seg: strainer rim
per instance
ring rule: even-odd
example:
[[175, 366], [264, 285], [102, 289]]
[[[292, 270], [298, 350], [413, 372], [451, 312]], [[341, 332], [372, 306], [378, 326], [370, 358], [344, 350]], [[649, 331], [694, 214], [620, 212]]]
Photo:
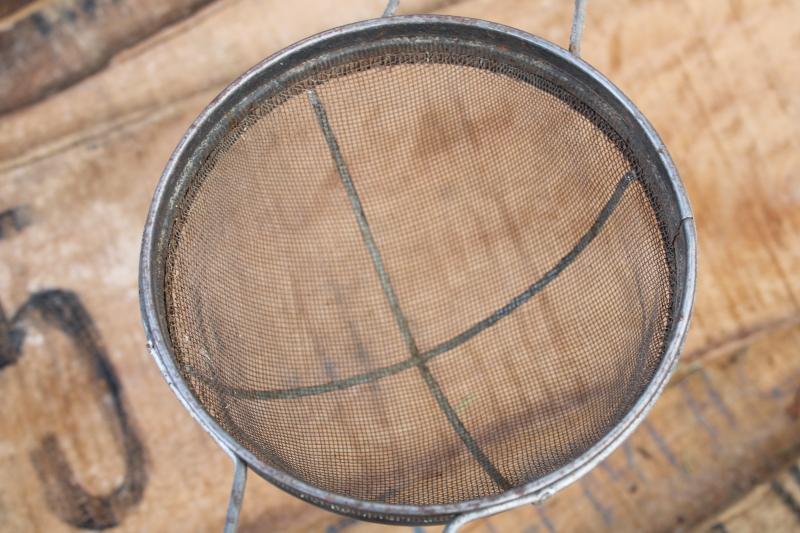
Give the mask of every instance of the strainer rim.
[[[413, 523], [415, 519], [442, 522], [450, 516], [495, 507], [499, 510], [513, 506], [519, 500], [553, 493], [572, 483], [609, 455], [642, 421], [660, 395], [675, 367], [687, 330], [694, 298], [696, 267], [696, 239], [691, 209], [678, 173], [663, 143], [649, 122], [627, 97], [604, 76], [583, 60], [549, 41], [501, 24], [475, 19], [442, 15], [405, 15], [362, 21], [325, 31], [294, 44], [265, 59], [234, 81], [209, 104], [188, 129], [168, 161], [156, 188], [148, 214], [142, 241], [139, 276], [140, 306], [149, 351], [170, 387], [188, 411], [225, 451], [239, 457], [261, 476], [284, 490], [331, 510], [357, 517], [383, 518], [387, 521]], [[323, 45], [332, 38], [403, 24], [466, 26], [524, 42], [562, 60], [597, 84], [627, 112], [656, 151], [669, 182], [667, 186], [679, 215], [678, 227], [674, 228], [673, 241], [678, 243], [675, 252], [683, 256], [685, 267], [677, 278], [674, 296], [680, 304], [665, 339], [663, 355], [649, 383], [631, 408], [606, 434], [580, 455], [557, 470], [528, 483], [497, 494], [454, 503], [421, 505], [385, 503], [355, 498], [316, 487], [262, 461], [238, 442], [216, 422], [192, 393], [177, 365], [160, 318], [158, 298], [163, 296], [158, 283], [163, 275], [165, 242], [170, 237], [163, 229], [165, 216], [174, 212], [180, 202], [171, 188], [179, 178], [188, 160], [211, 129], [214, 114], [229, 107], [246, 84], [265, 70], [302, 51]]]

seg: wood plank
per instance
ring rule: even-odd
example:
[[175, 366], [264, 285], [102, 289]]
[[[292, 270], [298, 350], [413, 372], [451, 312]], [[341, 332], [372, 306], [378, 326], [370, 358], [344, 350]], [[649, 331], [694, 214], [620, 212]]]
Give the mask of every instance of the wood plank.
[[170, 2], [140, 0], [135, 3], [118, 0], [49, 0], [34, 2], [14, 0], [0, 7], [0, 115], [37, 101], [75, 83], [106, 66], [117, 52], [155, 33], [159, 30], [191, 14], [212, 0], [174, 0]]
[[800, 526], [800, 464], [796, 459], [791, 465], [769, 480], [754, 488], [738, 501], [717, 515], [710, 518], [692, 530], [696, 532], [732, 533], [750, 531], [795, 532]]
[[37, 0], [9, 0], [3, 4], [0, 8], [0, 17], [4, 17], [21, 10], [25, 7], [31, 4]]
[[[267, 54], [309, 33], [381, 12], [382, 2], [351, 2], [346, 9], [331, 10], [316, 1], [258, 3], [244, 0], [216, 4], [115, 56], [106, 68], [34, 105], [4, 115], [0, 123], [0, 301], [3, 307], [0, 382], [8, 408], [0, 419], [0, 530], [67, 530], [66, 523], [106, 519], [124, 530], [219, 530], [231, 477], [229, 461], [171, 395], [143, 348], [135, 283], [140, 232], [153, 186], [171, 150], [193, 118], [226, 82]], [[700, 267], [695, 317], [681, 371], [646, 423], [605, 465], [537, 510], [529, 506], [472, 527], [514, 531], [675, 529], [698, 523], [725, 507], [797, 454], [798, 424], [791, 411], [800, 377], [797, 359], [800, 276], [800, 217], [798, 189], [800, 101], [794, 88], [800, 80], [800, 65], [784, 60], [800, 34], [794, 23], [799, 2], [617, 2], [598, 0], [591, 2], [583, 50], [587, 60], [605, 72], [639, 105], [663, 136], [682, 173], [695, 210], [700, 239]], [[253, 476], [246, 492], [243, 530], [377, 530], [378, 526], [354, 523], [306, 505]], [[505, 22], [565, 44], [570, 3], [545, 1], [535, 10], [527, 0], [471, 0], [450, 5], [403, 2], [401, 12], [431, 9]], [[41, 482], [42, 463], [35, 453], [53, 431], [74, 474], [61, 491]], [[47, 318], [83, 308], [92, 322]], [[127, 424], [114, 407], [114, 384], [118, 381]], [[92, 353], [109, 362], [113, 373], [100, 372]], [[17, 309], [32, 309], [21, 322], [13, 320]], [[142, 444], [144, 463], [137, 458], [136, 443]], [[43, 467], [56, 476], [58, 463]], [[83, 496], [77, 485], [100, 500]]]

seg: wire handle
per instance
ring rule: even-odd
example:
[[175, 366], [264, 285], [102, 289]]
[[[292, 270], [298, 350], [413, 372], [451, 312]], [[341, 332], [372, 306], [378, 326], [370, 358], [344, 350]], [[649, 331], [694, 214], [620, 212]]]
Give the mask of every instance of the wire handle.
[[245, 462], [235, 453], [231, 452], [230, 455], [234, 464], [234, 474], [224, 528], [224, 533], [235, 533], [237, 529], [239, 516], [245, 490], [247, 475], [247, 467]]
[[393, 16], [399, 4], [399, 0], [389, 0], [385, 9], [381, 17], [388, 17]]
[[[587, 0], [575, 0], [575, 5], [573, 13], [571, 29], [569, 39], [569, 51], [576, 57], [580, 57], [580, 49], [583, 31], [584, 26]], [[399, 0], [389, 0], [381, 17], [390, 17], [394, 15], [399, 5]]]
[[463, 526], [468, 523], [478, 519], [490, 516], [528, 504], [539, 505], [553, 495], [554, 491], [551, 489], [546, 489], [519, 499], [513, 500], [491, 507], [461, 514], [449, 522], [444, 529], [442, 533], [456, 533]]
[[575, 57], [580, 57], [580, 48], [583, 31], [585, 20], [586, 6], [587, 0], [575, 0], [575, 5], [573, 13], [572, 23], [569, 41], [569, 50]]

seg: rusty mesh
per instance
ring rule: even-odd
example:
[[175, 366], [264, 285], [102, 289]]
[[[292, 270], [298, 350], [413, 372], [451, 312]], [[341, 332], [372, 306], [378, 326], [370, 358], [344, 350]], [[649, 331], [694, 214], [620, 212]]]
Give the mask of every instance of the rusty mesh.
[[169, 336], [179, 368], [202, 405], [225, 430], [264, 462], [318, 488], [363, 500], [402, 504], [446, 504], [496, 494], [547, 475], [584, 453], [620, 421], [647, 386], [662, 357], [672, 303], [669, 249], [634, 152], [601, 116], [562, 86], [532, 72], [471, 55], [414, 48], [329, 65], [253, 105], [215, 145], [182, 199], [166, 263], [165, 292]]

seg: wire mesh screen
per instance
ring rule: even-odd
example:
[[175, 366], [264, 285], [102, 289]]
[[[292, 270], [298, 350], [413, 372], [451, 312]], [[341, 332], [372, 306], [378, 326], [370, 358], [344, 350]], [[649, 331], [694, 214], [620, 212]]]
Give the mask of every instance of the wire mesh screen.
[[222, 427], [260, 459], [311, 485], [358, 499], [402, 504], [445, 504], [492, 495], [545, 476], [582, 454], [620, 421], [646, 387], [661, 358], [672, 304], [669, 249], [634, 153], [601, 116], [552, 80], [484, 57], [416, 47], [330, 65], [250, 108], [213, 150], [195, 176], [179, 210], [166, 263], [165, 292], [169, 332], [177, 364], [197, 398]]

